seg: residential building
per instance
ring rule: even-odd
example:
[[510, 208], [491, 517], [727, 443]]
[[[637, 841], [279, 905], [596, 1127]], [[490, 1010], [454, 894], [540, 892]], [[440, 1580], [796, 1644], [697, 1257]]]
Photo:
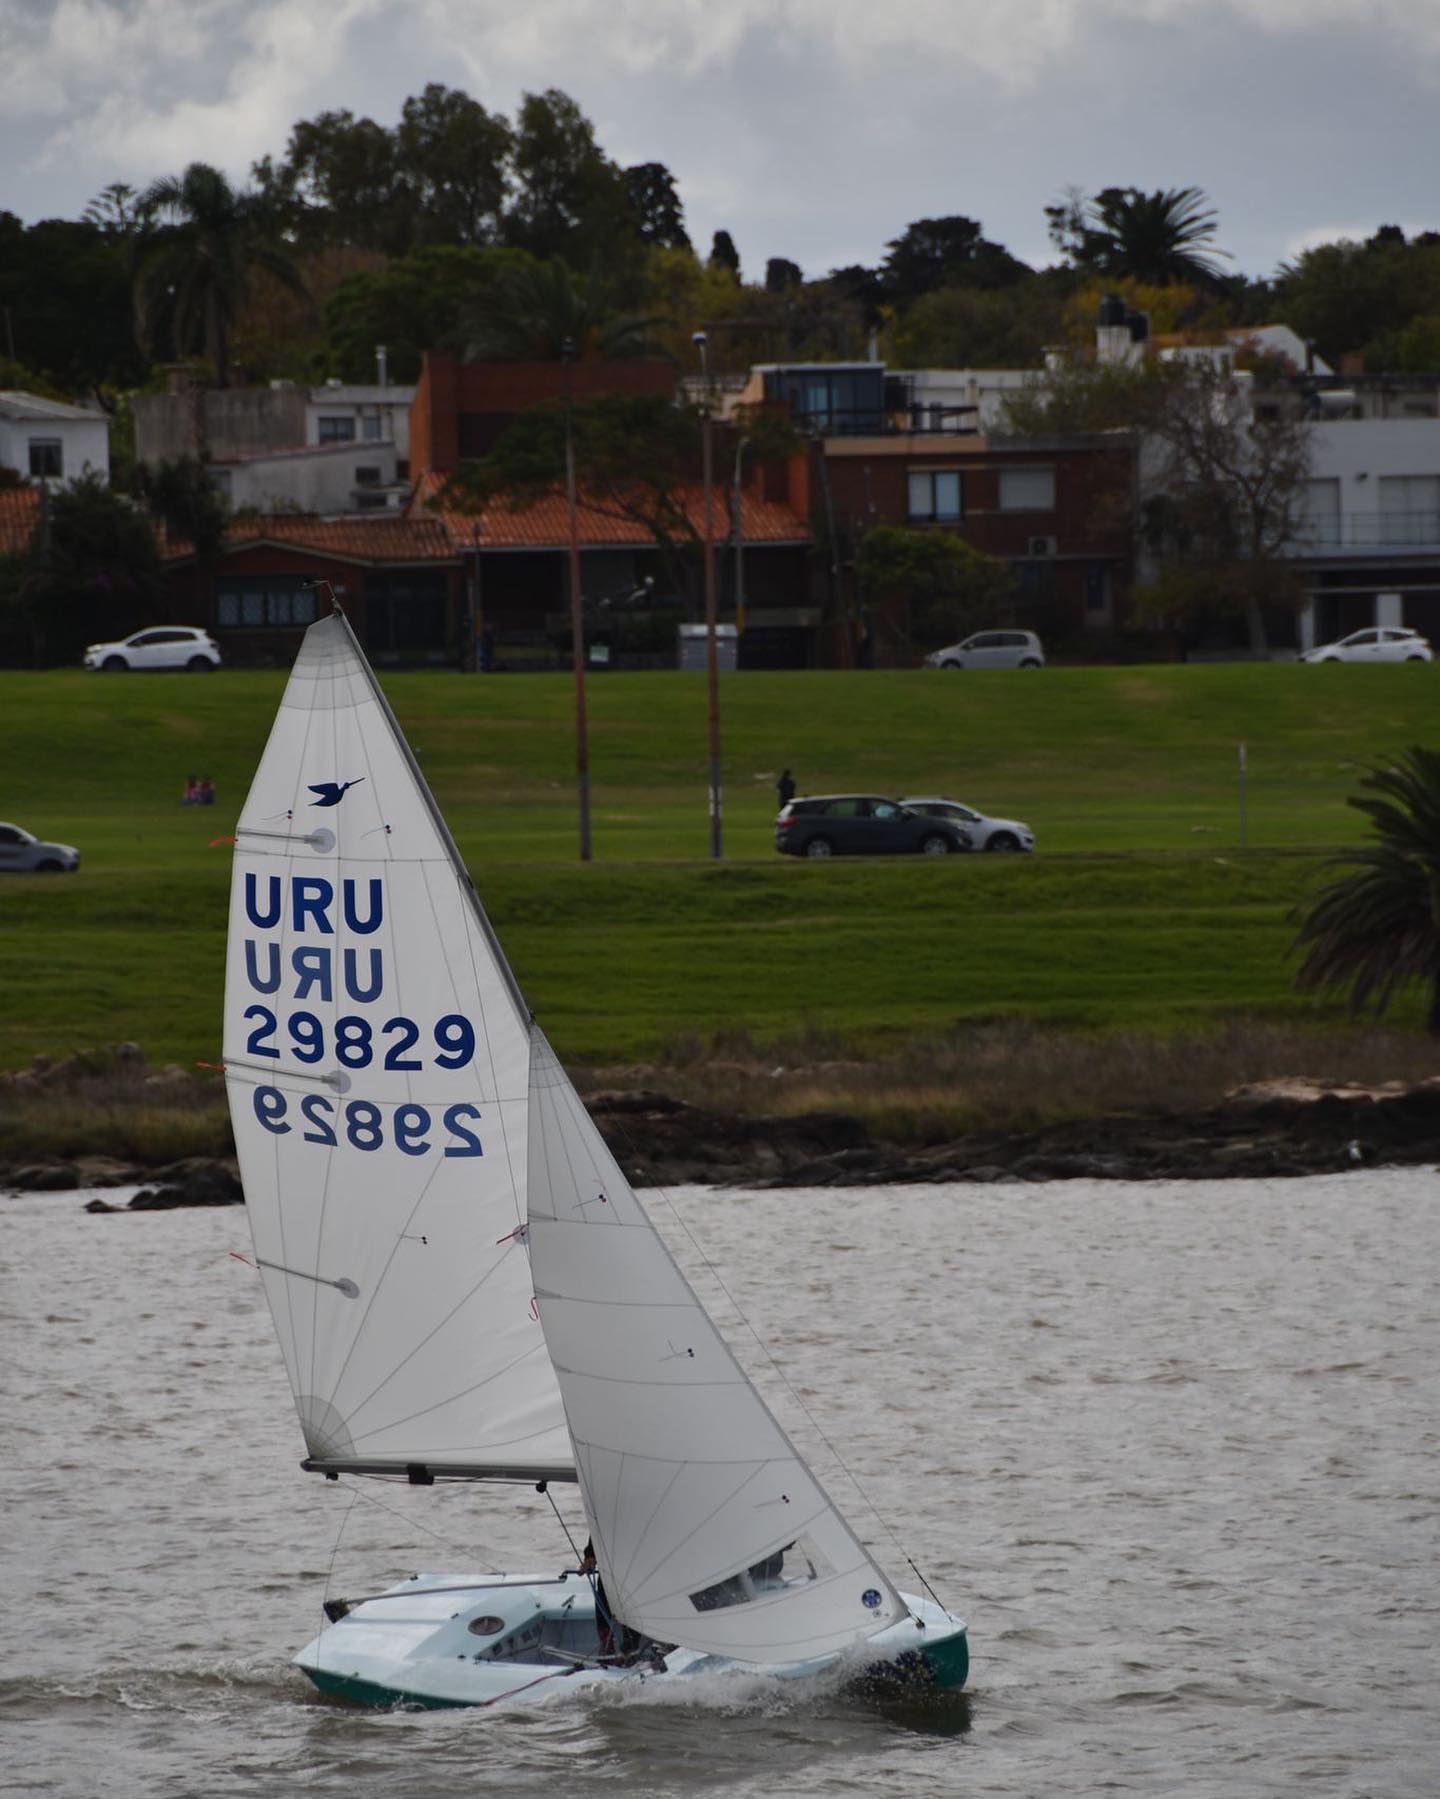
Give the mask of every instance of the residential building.
[[0, 390], [0, 466], [17, 471], [27, 482], [67, 485], [92, 472], [109, 481], [109, 418], [104, 412], [13, 390]]

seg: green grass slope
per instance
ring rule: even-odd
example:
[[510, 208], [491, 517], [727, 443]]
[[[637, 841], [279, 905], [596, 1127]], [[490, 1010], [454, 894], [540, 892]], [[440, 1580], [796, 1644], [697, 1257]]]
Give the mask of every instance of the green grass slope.
[[[577, 864], [570, 683], [557, 677], [385, 676], [388, 691], [535, 1006], [565, 1055], [601, 1061], [646, 1056], [679, 1037], [743, 1028], [763, 1038], [814, 1026], [878, 1044], [968, 1018], [1020, 1015], [1089, 1027], [1175, 1025], [1235, 1012], [1300, 1014], [1289, 988], [1286, 916], [1320, 852], [1358, 837], [1361, 820], [1343, 804], [1366, 762], [1431, 737], [1440, 677], [1433, 669], [1240, 665], [946, 674], [919, 672], [740, 674], [722, 681], [726, 862], [707, 862], [705, 686], [696, 676], [606, 674], [590, 682], [595, 865]], [[216, 1055], [229, 849], [207, 845], [232, 828], [283, 687], [283, 673], [105, 677], [0, 672], [0, 816], [82, 848], [78, 877], [0, 881], [0, 1067], [33, 1055], [134, 1037], [157, 1059]], [[799, 863], [773, 853], [774, 777], [788, 763], [804, 791], [941, 792], [1032, 823], [1042, 848], [1035, 857]], [[1249, 744], [1248, 853], [1238, 851], [1237, 743]], [[220, 794], [213, 810], [179, 806], [187, 773], [209, 774]]]

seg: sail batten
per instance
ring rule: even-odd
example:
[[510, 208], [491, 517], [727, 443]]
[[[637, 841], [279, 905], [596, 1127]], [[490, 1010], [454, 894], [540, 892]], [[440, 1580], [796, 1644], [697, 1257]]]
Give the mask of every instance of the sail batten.
[[519, 1467], [521, 1478], [562, 1478], [573, 1465], [561, 1401], [535, 1312], [528, 1258], [514, 1235], [524, 1225], [529, 1071], [528, 1012], [422, 774], [344, 619], [332, 616], [307, 631], [238, 827], [233, 867], [224, 1046], [232, 1118], [257, 1258], [311, 1460], [330, 1467], [400, 1470], [434, 1461], [478, 1478]]

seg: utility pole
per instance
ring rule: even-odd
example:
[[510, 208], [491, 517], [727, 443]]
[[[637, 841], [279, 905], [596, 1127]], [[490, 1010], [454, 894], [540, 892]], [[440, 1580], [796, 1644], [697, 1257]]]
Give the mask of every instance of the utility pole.
[[704, 576], [706, 617], [709, 766], [710, 855], [715, 860], [722, 858], [722, 801], [719, 722], [717, 607], [713, 531], [712, 403], [708, 335], [700, 330], [692, 338], [700, 353], [705, 391], [702, 419], [702, 466], [704, 525]]
[[561, 347], [566, 373], [565, 460], [568, 521], [568, 561], [572, 632], [572, 661], [575, 689], [577, 790], [580, 837], [580, 860], [591, 861], [591, 842], [587, 716], [586, 712], [584, 626], [580, 570], [574, 440], [574, 415], [573, 374], [576, 351], [574, 340], [567, 338]]

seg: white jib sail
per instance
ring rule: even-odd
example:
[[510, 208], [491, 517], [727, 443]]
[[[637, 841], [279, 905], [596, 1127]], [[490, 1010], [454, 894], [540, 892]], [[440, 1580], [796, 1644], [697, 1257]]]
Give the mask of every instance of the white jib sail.
[[380, 1472], [416, 1464], [435, 1472], [526, 1478], [567, 1477], [573, 1467], [561, 1404], [532, 1299], [533, 1285], [524, 1240], [529, 1022], [429, 793], [346, 622], [333, 616], [308, 629], [237, 829], [230, 913], [224, 1037], [227, 1088], [254, 1244], [311, 1458], [329, 1468]]
[[538, 1028], [534, 1031], [531, 1076], [529, 1198], [531, 1260], [543, 1329], [564, 1399], [582, 1492], [609, 1603], [618, 1619], [654, 1639], [758, 1663], [793, 1662], [843, 1649], [906, 1616], [906, 1606], [840, 1516], [735, 1360], [649, 1220]]

